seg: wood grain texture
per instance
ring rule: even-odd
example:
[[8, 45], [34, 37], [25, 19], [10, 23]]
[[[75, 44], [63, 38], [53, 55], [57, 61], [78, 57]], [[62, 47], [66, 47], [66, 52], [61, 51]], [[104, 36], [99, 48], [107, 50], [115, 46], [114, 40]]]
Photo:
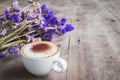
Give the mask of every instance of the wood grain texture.
[[102, 7], [103, 5], [105, 9], [106, 8], [109, 12], [113, 14], [115, 18], [117, 18], [120, 22], [120, 14], [119, 16], [120, 12], [119, 10], [120, 8], [120, 4], [119, 0], [94, 0], [96, 1], [102, 5]]
[[[75, 26], [75, 30], [70, 33], [62, 39], [59, 41], [53, 43], [55, 43], [60, 46], [61, 50], [61, 57], [67, 60], [68, 62], [68, 67], [65, 73], [57, 73], [53, 71], [50, 72], [48, 76], [40, 77], [35, 76], [31, 74], [25, 69], [19, 56], [17, 57], [13, 55], [8, 55], [7, 57], [3, 58], [0, 59], [0, 80], [120, 80], [120, 26], [120, 13], [119, 9], [120, 9], [119, 3], [120, 5], [120, 0], [62, 0], [64, 1], [58, 0], [41, 0], [41, 3], [45, 3], [49, 8], [55, 12], [56, 16], [60, 18], [65, 17], [69, 20], [67, 21], [70, 22]], [[5, 7], [13, 1], [11, 0], [6, 0], [8, 1], [0, 0], [0, 5], [1, 9], [0, 12], [1, 14], [3, 10], [4, 12]], [[22, 6], [27, 5], [27, 3], [25, 3], [21, 0], [18, 0]]]

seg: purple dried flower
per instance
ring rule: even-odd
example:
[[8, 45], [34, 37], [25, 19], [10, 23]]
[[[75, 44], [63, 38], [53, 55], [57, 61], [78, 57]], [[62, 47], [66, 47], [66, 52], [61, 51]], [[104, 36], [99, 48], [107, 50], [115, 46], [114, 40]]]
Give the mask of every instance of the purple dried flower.
[[36, 17], [34, 18], [39, 19], [41, 18], [41, 15], [37, 13], [36, 12]]
[[41, 7], [39, 2], [35, 2], [33, 3], [35, 10], [40, 9], [40, 7]]
[[46, 26], [47, 26], [47, 22], [46, 21], [41, 19], [40, 21], [41, 23], [39, 27], [38, 26], [38, 30], [45, 30]]
[[12, 54], [13, 52], [13, 46], [10, 46], [8, 49], [8, 53]]
[[33, 0], [28, 0], [29, 3], [33, 3], [35, 1]]
[[47, 10], [46, 5], [47, 4], [43, 4], [41, 7], [41, 9], [45, 10], [46, 8]]
[[25, 18], [26, 16], [24, 12], [21, 12], [21, 19], [22, 21], [26, 19]]
[[40, 14], [35, 13], [35, 11], [29, 11], [27, 14], [26, 19], [28, 20], [39, 19], [40, 18]]
[[32, 42], [41, 41], [41, 37], [36, 37], [38, 38], [34, 38], [33, 37]]
[[0, 18], [0, 26], [4, 25], [6, 20], [5, 18]]
[[15, 26], [14, 24], [13, 29], [17, 29], [19, 25], [19, 23], [15, 23]]
[[52, 16], [52, 18], [48, 19], [46, 19], [48, 24], [48, 26], [50, 26], [55, 27], [59, 21], [57, 18], [58, 17]]
[[34, 12], [38, 15], [41, 16], [41, 11], [42, 10], [38, 9]]
[[12, 7], [13, 9], [14, 10], [20, 12], [21, 11], [21, 7], [17, 5], [18, 6], [14, 6]]
[[57, 26], [62, 26], [61, 23], [61, 21], [58, 21], [57, 24]]
[[53, 37], [53, 34], [51, 33], [47, 33], [45, 37], [47, 37], [45, 38], [51, 41]]
[[71, 31], [75, 28], [70, 24], [66, 24], [65, 27], [66, 25], [65, 29], [68, 31]]
[[21, 50], [22, 46], [20, 44], [16, 47], [20, 50]]
[[47, 19], [51, 20], [54, 16], [54, 14], [51, 10], [49, 13], [49, 11], [45, 14], [44, 18]]
[[42, 40], [46, 40], [51, 41], [53, 37], [53, 33], [51, 32], [44, 32], [40, 34], [40, 36]]
[[11, 16], [12, 19], [11, 20], [17, 23], [19, 23], [21, 21], [20, 18], [20, 14], [18, 13], [16, 13]]
[[36, 19], [32, 22], [35, 24], [40, 24], [41, 21], [38, 19]]
[[55, 32], [56, 35], [60, 35], [62, 33], [62, 29], [60, 29], [56, 31]]
[[12, 52], [16, 55], [20, 54], [19, 53], [17, 49], [18, 48], [14, 48], [14, 52]]
[[0, 58], [6, 57], [5, 56], [5, 54], [1, 52], [0, 53]]
[[44, 3], [41, 7], [41, 11], [42, 10], [41, 12], [43, 15], [44, 11], [48, 10], [47, 9], [45, 4]]
[[18, 49], [12, 46], [11, 45], [8, 49], [8, 53], [11, 54], [19, 55], [18, 54], [20, 53], [16, 50]]
[[11, 4], [14, 6], [19, 5], [19, 2], [17, 0], [13, 0], [15, 1]]
[[13, 29], [17, 29], [17, 26], [15, 25], [14, 24]]
[[5, 14], [9, 14], [10, 12], [10, 8], [9, 7], [5, 10]]
[[42, 8], [42, 11], [44, 15], [45, 21], [46, 19], [48, 24], [46, 25], [49, 26], [56, 27], [54, 26], [58, 24], [59, 26], [59, 21], [57, 17], [55, 17], [53, 11], [50, 11], [47, 9], [45, 4], [43, 4], [41, 8]]
[[4, 36], [5, 35], [7, 30], [5, 29], [7, 28], [3, 28], [1, 32], [0, 31], [0, 35]]
[[48, 22], [45, 18], [43, 21], [43, 23], [44, 21], [43, 26], [48, 26]]
[[30, 26], [29, 31], [32, 31], [36, 29], [32, 28], [34, 27], [30, 25], [31, 27]]
[[29, 14], [29, 12], [26, 17], [27, 20], [32, 20], [33, 19]]
[[61, 21], [60, 21], [62, 26], [64, 26], [67, 20], [64, 18], [62, 18]]
[[29, 31], [38, 30], [39, 29], [39, 25], [37, 25], [33, 23], [34, 24], [30, 24], [30, 26]]
[[[58, 25], [57, 24], [59, 21], [57, 17], [53, 17], [50, 21], [50, 24]], [[55, 26], [54, 25], [54, 27], [55, 27]]]
[[26, 34], [27, 39], [27, 43], [28, 43], [33, 40], [33, 36], [27, 35]]
[[47, 32], [50, 33], [54, 33], [55, 31], [55, 29], [48, 29]]
[[66, 24], [64, 29], [62, 29], [62, 33], [64, 34], [68, 32], [73, 30], [75, 28], [70, 24]]
[[7, 20], [11, 19], [10, 18], [10, 8], [8, 7], [5, 11], [5, 15]]

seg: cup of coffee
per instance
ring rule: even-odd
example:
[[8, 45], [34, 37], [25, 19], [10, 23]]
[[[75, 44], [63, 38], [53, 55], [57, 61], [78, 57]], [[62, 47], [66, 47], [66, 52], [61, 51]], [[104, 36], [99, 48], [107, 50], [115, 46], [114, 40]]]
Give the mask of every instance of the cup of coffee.
[[[66, 60], [65, 60], [62, 58], [60, 58], [60, 51], [59, 47], [58, 47], [54, 44], [50, 42], [44, 41], [36, 41], [38, 42], [34, 42], [24, 45], [21, 50], [21, 57], [24, 65], [27, 70], [31, 73], [38, 76], [42, 76], [46, 75], [52, 70], [56, 71], [57, 72], [63, 72], [65, 71], [67, 67], [67, 63]], [[59, 63], [59, 67], [58, 65]]]

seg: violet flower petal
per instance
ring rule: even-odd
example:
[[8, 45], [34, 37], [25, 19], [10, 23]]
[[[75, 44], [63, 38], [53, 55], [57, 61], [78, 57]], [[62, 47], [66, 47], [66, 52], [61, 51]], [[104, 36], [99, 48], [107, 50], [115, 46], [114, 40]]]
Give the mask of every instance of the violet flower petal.
[[20, 44], [16, 47], [20, 50], [21, 50], [22, 46]]
[[5, 56], [5, 54], [1, 52], [0, 53], [0, 58], [6, 57]]
[[35, 1], [33, 0], [28, 0], [29, 3], [33, 3]]
[[15, 1], [11, 4], [14, 6], [19, 5], [19, 2], [17, 0], [13, 0]]
[[8, 48], [8, 52], [9, 54], [13, 54], [18, 55], [19, 53], [16, 47], [11, 46], [9, 47]]
[[41, 41], [41, 38], [39, 36], [38, 38], [34, 38], [33, 37], [32, 42]]
[[9, 48], [7, 49], [9, 54], [13, 54], [13, 46], [9, 46], [11, 47], [7, 47]]
[[29, 35], [26, 35], [27, 39], [27, 43], [30, 43], [28, 42], [32, 41], [33, 37]]
[[16, 5], [18, 6], [15, 6], [11, 7], [15, 10], [19, 11], [20, 12], [22, 10], [20, 6]]
[[6, 29], [5, 27], [3, 30], [2, 28], [2, 32], [1, 30], [0, 35], [4, 36], [5, 35], [7, 30]]
[[61, 25], [64, 26], [67, 20], [64, 18], [62, 18], [61, 21]]

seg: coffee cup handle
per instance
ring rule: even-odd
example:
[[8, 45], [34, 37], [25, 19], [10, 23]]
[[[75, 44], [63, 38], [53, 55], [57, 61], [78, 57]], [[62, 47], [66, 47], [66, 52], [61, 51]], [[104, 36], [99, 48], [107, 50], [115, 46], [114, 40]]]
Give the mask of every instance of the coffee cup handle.
[[[67, 61], [62, 58], [60, 58], [56, 60], [53, 62], [53, 70], [57, 72], [64, 72], [67, 68]], [[57, 65], [60, 64], [61, 66], [61, 67]]]

